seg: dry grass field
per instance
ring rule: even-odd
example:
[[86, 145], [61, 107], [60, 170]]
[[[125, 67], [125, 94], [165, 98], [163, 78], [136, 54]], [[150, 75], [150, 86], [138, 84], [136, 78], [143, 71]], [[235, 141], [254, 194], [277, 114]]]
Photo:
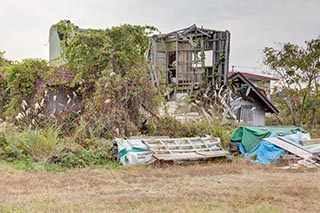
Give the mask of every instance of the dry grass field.
[[151, 166], [115, 169], [76, 169], [63, 172], [47, 172], [43, 171], [29, 172], [13, 169], [5, 163], [0, 163], [0, 212], [300, 212], [320, 212], [320, 169], [312, 169], [282, 170], [272, 166], [258, 166], [237, 159], [235, 163], [213, 163], [179, 166]]

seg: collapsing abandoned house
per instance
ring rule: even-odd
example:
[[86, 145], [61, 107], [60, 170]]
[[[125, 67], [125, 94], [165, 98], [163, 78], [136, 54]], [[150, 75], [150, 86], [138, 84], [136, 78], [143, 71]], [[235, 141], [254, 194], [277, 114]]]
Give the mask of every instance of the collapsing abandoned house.
[[227, 81], [229, 64], [230, 36], [230, 31], [219, 31], [201, 28], [197, 27], [195, 24], [190, 27], [165, 34], [155, 35], [151, 37], [151, 42], [152, 50], [150, 51], [149, 58], [153, 63], [153, 65], [150, 70], [151, 79], [156, 86], [159, 82], [160, 73], [164, 72], [166, 79], [166, 85], [170, 88], [171, 98], [175, 99], [177, 94], [184, 94], [189, 95], [203, 83], [216, 85], [218, 87], [227, 85]]
[[[150, 68], [149, 72], [154, 84], [159, 87], [160, 73], [165, 73], [166, 80], [166, 84], [176, 89], [177, 92], [186, 92], [191, 94], [193, 90], [198, 88], [201, 83], [212, 83], [220, 87], [227, 84], [228, 71], [229, 65], [230, 35], [230, 31], [219, 31], [201, 28], [197, 27], [196, 25], [192, 25], [191, 27], [165, 34], [155, 35], [150, 38], [152, 50], [149, 52], [148, 57], [153, 64]], [[59, 33], [55, 27], [51, 27], [49, 39], [49, 60], [51, 64], [59, 66], [66, 63], [62, 53], [61, 41], [65, 38], [63, 34]], [[76, 31], [81, 32], [86, 31], [85, 29], [77, 28], [72, 30], [72, 36], [76, 35]], [[72, 22], [66, 21], [67, 27]]]
[[241, 72], [237, 72], [232, 74], [229, 78], [232, 83], [233, 94], [231, 97], [230, 103], [231, 109], [235, 114], [238, 120], [244, 122], [250, 126], [265, 126], [265, 113], [271, 113], [276, 115], [279, 113], [278, 109], [274, 106], [268, 98], [264, 90], [261, 89], [256, 86]]
[[[201, 85], [206, 86], [211, 85], [213, 89], [217, 91], [229, 88], [228, 81], [232, 79], [234, 88], [241, 87], [232, 96], [233, 100], [228, 100], [222, 104], [229, 112], [233, 111], [233, 117], [244, 122], [248, 125], [257, 126], [261, 126], [265, 124], [265, 112], [277, 114], [278, 110], [275, 108], [262, 91], [253, 84], [244, 76], [240, 74], [233, 75], [228, 79], [230, 44], [230, 31], [218, 31], [192, 25], [190, 27], [165, 34], [154, 35], [150, 37], [151, 48], [147, 55], [147, 59], [151, 62], [149, 68], [149, 75], [155, 87], [161, 87], [164, 82], [166, 86], [166, 96], [168, 100], [175, 100], [185, 96], [197, 94], [201, 90]], [[50, 30], [50, 36], [49, 40], [50, 48], [50, 63], [54, 65], [61, 66], [67, 62], [62, 56], [61, 40], [63, 37], [53, 26]], [[84, 30], [76, 27], [76, 32], [83, 32]], [[243, 88], [246, 84], [248, 89], [243, 93]], [[71, 37], [75, 35], [75, 31], [72, 31]], [[161, 80], [165, 75], [165, 82]]]

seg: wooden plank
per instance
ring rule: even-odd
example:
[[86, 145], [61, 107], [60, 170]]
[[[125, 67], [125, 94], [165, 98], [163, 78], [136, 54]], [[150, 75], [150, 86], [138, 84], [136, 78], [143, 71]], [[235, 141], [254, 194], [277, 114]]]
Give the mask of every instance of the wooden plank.
[[176, 78], [179, 79], [179, 40], [178, 42], [179, 38], [177, 33], [176, 36]]
[[302, 141], [302, 145], [304, 146], [309, 145], [319, 144], [320, 142], [320, 138], [316, 138], [314, 139]]
[[[183, 141], [184, 141], [188, 139], [194, 141], [200, 141], [202, 139], [206, 139], [210, 140], [217, 141], [217, 139], [213, 137], [208, 136], [206, 137], [202, 137], [204, 138], [198, 137], [194, 137], [186, 138], [188, 137], [184, 138], [179, 138], [171, 139], [173, 138], [169, 139], [162, 139], [163, 142], [171, 141], [175, 140], [180, 141], [178, 140]], [[148, 140], [144, 140], [148, 142], [150, 141]]]
[[199, 147], [197, 148], [203, 147], [210, 148], [215, 147], [219, 147], [220, 149], [219, 142], [214, 142], [204, 143], [206, 142], [201, 143], [197, 143], [187, 144], [183, 143], [179, 144], [178, 143], [172, 144], [160, 144], [160, 142], [158, 143], [148, 143], [149, 146], [153, 148], [153, 147], [157, 147], [161, 148], [166, 147], [171, 148], [175, 148], [182, 147], [180, 148], [189, 147]]
[[297, 163], [300, 165], [302, 165], [308, 168], [316, 168], [318, 165], [319, 167], [319, 165], [315, 163], [308, 160], [304, 160], [306, 159], [302, 160], [299, 160]]
[[169, 136], [131, 136], [127, 139], [138, 140], [149, 140], [164, 139], [169, 139]]
[[[192, 152], [196, 153], [197, 152], [209, 152], [218, 150], [217, 151], [221, 150], [221, 148], [216, 147], [218, 148], [208, 148], [192, 149], [194, 148], [190, 149], [170, 149], [170, 153], [181, 153], [188, 152], [188, 153]], [[151, 148], [154, 150], [158, 153], [168, 152], [168, 150], [164, 149], [160, 150], [162, 149], [157, 149]]]
[[162, 160], [168, 161], [175, 160], [188, 160], [205, 159], [219, 157], [224, 157], [228, 155], [228, 154], [226, 151], [222, 150], [219, 151], [202, 153], [186, 153], [168, 154], [162, 154], [154, 155], [157, 159]]
[[[154, 147], [162, 147], [175, 148], [182, 147], [180, 148], [187, 147], [191, 147], [195, 146], [200, 147], [198, 146], [202, 147], [206, 147], [206, 145], [204, 144], [193, 144], [193, 146], [189, 144], [165, 144], [167, 145], [159, 144], [152, 144], [148, 143], [149, 146], [153, 148]], [[208, 144], [208, 149], [210, 144], [211, 148], [212, 146], [217, 145], [220, 143], [218, 142], [216, 143], [212, 143]]]
[[287, 140], [281, 137], [277, 137], [273, 138], [266, 138], [262, 139], [273, 144], [287, 151], [300, 157], [304, 159], [308, 159], [309, 160], [313, 159], [313, 154], [310, 152], [306, 150], [301, 146], [297, 144], [293, 144], [293, 142]]

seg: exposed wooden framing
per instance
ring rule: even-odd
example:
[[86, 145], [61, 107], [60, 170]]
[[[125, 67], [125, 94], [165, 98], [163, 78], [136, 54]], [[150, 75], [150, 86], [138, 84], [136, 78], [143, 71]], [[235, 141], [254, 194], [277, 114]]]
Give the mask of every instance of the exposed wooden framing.
[[[156, 35], [152, 37], [156, 40], [154, 45], [158, 47], [155, 51], [168, 54], [168, 52], [175, 52], [176, 56], [175, 76], [177, 81], [175, 83], [168, 81], [169, 68], [168, 56], [166, 62], [166, 68], [167, 84], [175, 87], [177, 92], [184, 92], [188, 91], [189, 95], [193, 93], [195, 89], [199, 88], [197, 85], [201, 84], [202, 80], [201, 76], [201, 72], [206, 72], [207, 76], [209, 76], [209, 71], [214, 73], [216, 66], [219, 77], [210, 78], [210, 84], [216, 85], [216, 89], [224, 85], [227, 85], [227, 74], [228, 72], [230, 36], [228, 31], [216, 31], [203, 28], [199, 28], [195, 25], [166, 34]], [[206, 63], [208, 59], [200, 58], [199, 63], [195, 62], [191, 56], [197, 52], [208, 54], [205, 51], [212, 51], [212, 62], [209, 67]], [[226, 59], [219, 64], [219, 55], [224, 52]], [[186, 87], [185, 83], [191, 83], [188, 89], [186, 91]], [[197, 43], [197, 39], [200, 39], [200, 43]], [[160, 63], [164, 63], [163, 58]], [[154, 60], [158, 60], [155, 57]]]
[[224, 69], [225, 67], [225, 72], [224, 85], [227, 85], [228, 82], [226, 81], [228, 81], [227, 76], [227, 74], [229, 70], [229, 64], [227, 60], [226, 62], [226, 58], [227, 59], [229, 58], [229, 54], [230, 40], [230, 35], [229, 31], [226, 31], [226, 36], [225, 47], [225, 62]]
[[160, 160], [191, 160], [211, 158], [218, 157], [225, 157], [229, 154], [221, 147], [219, 139], [209, 136], [204, 137], [186, 138], [164, 139], [147, 139], [142, 141], [149, 149], [156, 158]]
[[178, 33], [179, 36], [183, 38], [182, 39], [188, 42], [189, 42], [192, 47], [195, 47], [196, 45], [193, 40], [190, 39], [183, 35], [184, 34]]
[[[218, 66], [218, 77], [219, 75], [218, 82], [218, 86], [221, 86], [223, 81], [222, 80], [223, 76], [223, 72], [221, 68], [221, 64], [217, 64]], [[220, 32], [218, 35], [219, 40], [217, 41], [219, 49], [223, 48], [222, 47], [222, 42], [220, 38], [221, 34], [220, 36]], [[222, 53], [220, 50], [217, 55], [218, 56], [217, 59], [217, 63], [219, 63], [219, 60]]]
[[176, 37], [176, 79], [177, 79], [176, 81], [178, 85], [179, 82], [179, 36], [177, 32]]

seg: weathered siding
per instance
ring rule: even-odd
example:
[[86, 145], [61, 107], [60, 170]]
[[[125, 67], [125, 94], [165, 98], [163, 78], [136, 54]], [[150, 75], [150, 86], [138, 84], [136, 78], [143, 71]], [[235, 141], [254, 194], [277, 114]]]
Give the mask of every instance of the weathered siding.
[[238, 119], [246, 123], [246, 125], [251, 126], [265, 126], [265, 111], [259, 103], [255, 102], [255, 103], [247, 101], [241, 101], [241, 107], [239, 110]]

